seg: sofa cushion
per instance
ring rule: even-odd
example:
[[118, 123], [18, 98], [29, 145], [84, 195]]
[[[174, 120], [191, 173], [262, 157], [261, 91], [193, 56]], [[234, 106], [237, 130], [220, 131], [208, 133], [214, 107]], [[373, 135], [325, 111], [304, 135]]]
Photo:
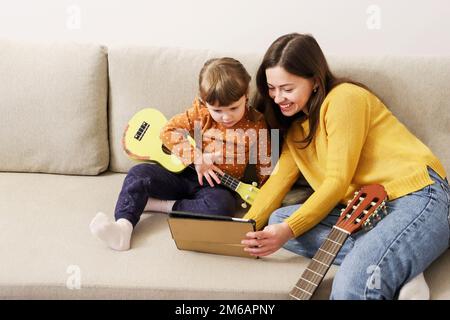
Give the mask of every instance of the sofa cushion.
[[[96, 211], [102, 211], [112, 218], [116, 199], [125, 175], [108, 172], [95, 177], [42, 174], [12, 173], [0, 173], [0, 275], [0, 299], [9, 298], [70, 299], [74, 298], [97, 299], [286, 299], [289, 292], [310, 260], [282, 249], [270, 256], [259, 259], [240, 258], [178, 250], [171, 238], [165, 214], [144, 214], [134, 231], [130, 250], [123, 252], [113, 251], [91, 235], [88, 226]], [[450, 299], [450, 250], [449, 250], [426, 270], [425, 276], [430, 286], [432, 299]], [[330, 294], [332, 279], [337, 269], [334, 265], [315, 294], [315, 299], [327, 299]], [[78, 283], [82, 287], [76, 290]]]
[[94, 175], [107, 169], [109, 160], [109, 151], [107, 131], [107, 61], [106, 50], [98, 45], [66, 43], [37, 44], [0, 40], [0, 112], [1, 116], [0, 135], [0, 171], [38, 172]]
[[[13, 173], [0, 173], [0, 220], [7, 223], [0, 223], [0, 299], [11, 298], [70, 299], [74, 298], [97, 299], [279, 299], [285, 299], [309, 260], [282, 249], [272, 256], [259, 259], [241, 258], [178, 250], [170, 234], [165, 214], [145, 214], [133, 232], [131, 250], [123, 252], [111, 250], [90, 234], [89, 223], [97, 211], [102, 211], [112, 218], [116, 199], [124, 179], [124, 174], [106, 173], [93, 177], [43, 174]], [[326, 299], [329, 293], [334, 266], [315, 297]], [[79, 282], [81, 289], [76, 289]]]
[[[126, 125], [133, 115], [141, 109], [150, 107], [159, 109], [168, 118], [183, 111], [191, 105], [198, 91], [198, 75], [203, 64], [210, 58], [225, 56], [231, 56], [241, 61], [250, 73], [254, 74], [259, 62], [258, 57], [252, 54], [220, 53], [204, 50], [194, 50], [171, 48], [129, 46], [111, 46], [108, 51], [108, 61], [110, 89], [109, 94], [109, 127], [111, 154], [110, 170], [117, 172], [127, 172], [131, 166], [135, 163], [128, 159], [121, 146], [121, 138]], [[254, 79], [251, 85], [251, 90], [254, 91]]]

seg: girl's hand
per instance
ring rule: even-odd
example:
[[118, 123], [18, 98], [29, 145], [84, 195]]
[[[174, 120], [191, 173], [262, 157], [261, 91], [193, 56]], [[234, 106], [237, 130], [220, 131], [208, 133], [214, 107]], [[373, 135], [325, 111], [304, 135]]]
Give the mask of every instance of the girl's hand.
[[248, 252], [251, 256], [266, 256], [273, 253], [283, 246], [288, 240], [294, 237], [292, 230], [286, 222], [281, 222], [283, 223], [274, 224], [266, 226], [262, 231], [250, 232], [246, 234], [246, 238], [240, 242], [245, 245], [244, 251]]
[[223, 171], [214, 165], [214, 161], [220, 155], [217, 153], [202, 153], [202, 159], [195, 164], [195, 169], [197, 173], [199, 184], [203, 186], [203, 177], [205, 177], [211, 187], [215, 187], [212, 179], [214, 179], [217, 184], [220, 184], [220, 180], [216, 173], [221, 174], [219, 175], [224, 175]]

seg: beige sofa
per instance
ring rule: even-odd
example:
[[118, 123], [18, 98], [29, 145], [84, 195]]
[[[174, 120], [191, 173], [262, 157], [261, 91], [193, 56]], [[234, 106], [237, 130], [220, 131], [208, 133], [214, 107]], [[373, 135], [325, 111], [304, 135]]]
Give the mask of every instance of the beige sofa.
[[[272, 256], [256, 260], [183, 251], [179, 251], [172, 240], [164, 214], [146, 214], [135, 230], [131, 250], [124, 252], [114, 252], [90, 235], [88, 224], [97, 211], [103, 211], [112, 216], [116, 199], [127, 171], [134, 163], [127, 158], [121, 148], [120, 139], [125, 125], [130, 117], [141, 108], [157, 107], [169, 117], [189, 106], [196, 92], [197, 75], [203, 62], [210, 57], [227, 55], [239, 58], [254, 75], [262, 55], [201, 51], [171, 48], [102, 46], [93, 44], [55, 43], [39, 44], [0, 40], [0, 298], [76, 299], [80, 298], [155, 299], [285, 299], [309, 260], [282, 249]], [[338, 74], [363, 82], [376, 91], [397, 116], [438, 155], [450, 173], [449, 129], [450, 125], [450, 57], [405, 57], [329, 57], [330, 66]], [[450, 251], [432, 264], [425, 274], [430, 285], [432, 299], [450, 299]], [[336, 267], [332, 268], [314, 298], [324, 299], [328, 297]]]

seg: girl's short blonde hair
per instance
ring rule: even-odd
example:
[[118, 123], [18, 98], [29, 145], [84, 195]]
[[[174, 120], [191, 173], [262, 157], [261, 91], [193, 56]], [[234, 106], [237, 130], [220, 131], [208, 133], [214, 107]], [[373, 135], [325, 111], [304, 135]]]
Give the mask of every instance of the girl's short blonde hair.
[[251, 77], [248, 73], [245, 68], [238, 60], [227, 57], [217, 58], [206, 61], [199, 74], [199, 96], [202, 102], [212, 105], [227, 106], [239, 100], [243, 95], [247, 94]]

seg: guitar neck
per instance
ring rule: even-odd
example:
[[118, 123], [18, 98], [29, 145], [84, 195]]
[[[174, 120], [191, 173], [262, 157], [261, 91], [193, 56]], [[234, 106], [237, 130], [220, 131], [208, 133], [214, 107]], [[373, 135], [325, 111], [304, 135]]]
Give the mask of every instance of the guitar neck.
[[291, 299], [302, 300], [309, 300], [322, 281], [338, 253], [348, 237], [349, 233], [341, 229], [334, 226], [327, 238], [314, 256], [306, 269], [292, 290], [289, 295]]

